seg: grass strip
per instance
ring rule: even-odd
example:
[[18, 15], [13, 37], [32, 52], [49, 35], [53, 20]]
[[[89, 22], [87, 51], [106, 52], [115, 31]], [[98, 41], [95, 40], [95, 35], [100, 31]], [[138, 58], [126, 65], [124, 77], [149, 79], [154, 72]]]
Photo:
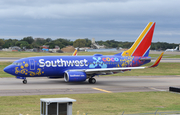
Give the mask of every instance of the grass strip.
[[179, 111], [180, 105], [180, 98], [179, 94], [167, 92], [127, 92], [123, 93], [110, 93], [88, 94], [74, 94], [52, 95], [46, 95], [24, 96], [4, 96], [0, 97], [0, 115], [17, 115], [21, 113], [21, 114], [26, 115], [26, 114], [33, 115], [39, 115], [40, 113], [40, 98], [56, 98], [67, 97], [72, 98], [77, 100], [77, 101], [73, 103], [73, 114], [75, 115], [77, 111], [80, 111], [80, 114], [87, 113], [91, 115], [110, 115], [121, 114], [124, 110], [126, 114], [133, 113], [144, 113], [155, 112], [158, 108], [158, 111]]
[[[54, 53], [38, 52], [22, 52], [24, 51], [20, 52], [6, 52], [0, 51], [0, 57], [18, 57], [22, 58], [26, 57], [41, 56], [70, 56], [73, 54], [71, 53]], [[119, 53], [117, 52], [78, 52], [78, 55], [92, 55], [96, 54], [109, 55], [113, 55]], [[170, 54], [164, 54], [163, 57], [170, 58], [180, 58], [180, 55]], [[162, 52], [159, 52], [159, 54], [151, 54], [148, 56], [153, 57], [159, 57], [160, 53]]]

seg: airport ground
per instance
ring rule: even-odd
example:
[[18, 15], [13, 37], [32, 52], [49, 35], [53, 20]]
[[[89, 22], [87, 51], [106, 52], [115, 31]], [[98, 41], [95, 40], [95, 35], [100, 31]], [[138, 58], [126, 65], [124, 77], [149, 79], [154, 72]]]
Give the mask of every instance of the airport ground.
[[97, 83], [95, 84], [90, 84], [86, 81], [87, 82], [71, 83], [67, 83], [62, 79], [58, 79], [38, 78], [29, 78], [28, 80], [28, 84], [23, 84], [21, 80], [13, 78], [0, 78], [0, 96], [6, 96], [35, 95], [39, 95], [60, 94], [74, 94], [95, 93], [107, 93], [128, 92], [136, 92], [157, 91], [168, 91], [170, 86], [176, 87], [180, 87], [180, 76], [119, 76], [110, 76], [106, 77], [102, 76], [104, 77], [96, 77]]
[[[41, 53], [37, 52], [6, 52], [0, 51], [0, 58], [7, 58], [7, 59], [11, 58], [15, 58], [15, 59], [11, 61], [14, 61], [16, 59], [28, 57], [37, 56], [54, 56], [52, 55], [61, 56], [70, 56], [73, 54], [71, 53], [53, 53], [39, 52]], [[108, 55], [112, 55], [122, 52], [120, 49], [119, 51], [115, 52], [78, 52], [78, 55], [92, 55], [97, 54]], [[163, 57], [166, 58], [180, 58], [180, 52], [165, 52]], [[162, 51], [150, 51], [150, 56], [153, 57], [158, 57]]]
[[[176, 73], [173, 71], [173, 67], [172, 65], [168, 67], [170, 71], [168, 72], [168, 69], [164, 70], [164, 73], [171, 73], [171, 74], [161, 75], [154, 75], [132, 76], [104, 76], [96, 77], [98, 83], [94, 84], [89, 84], [88, 82], [74, 83], [65, 83], [63, 79], [32, 78], [28, 78], [28, 84], [22, 84], [22, 80], [16, 79], [11, 77], [9, 78], [6, 77], [0, 78], [0, 100], [4, 105], [0, 105], [0, 114], [5, 115], [6, 112], [10, 111], [17, 113], [32, 114], [39, 114], [39, 99], [46, 97], [68, 97], [77, 99], [77, 102], [74, 103], [73, 111], [74, 115], [77, 110], [82, 111], [86, 113], [97, 114], [107, 113], [113, 115], [118, 113], [119, 114], [124, 111], [128, 113], [134, 113], [149, 112], [154, 111], [157, 109], [167, 111], [175, 111], [179, 110], [180, 106], [180, 95], [173, 93], [169, 93], [168, 90], [170, 86], [176, 87], [180, 87], [180, 73], [180, 67], [179, 65], [175, 67], [177, 73], [174, 76], [172, 73]], [[180, 64], [180, 58], [163, 58], [162, 63], [171, 64]], [[1, 58], [0, 61], [8, 61], [12, 62], [20, 57], [14, 57], [12, 58]], [[179, 56], [179, 52], [169, 52], [171, 53], [166, 53], [167, 55], [174, 56], [174, 55]], [[159, 55], [161, 52], [156, 52], [151, 55]], [[8, 107], [8, 106], [14, 108], [11, 110]], [[157, 72], [161, 68], [157, 68]], [[154, 68], [152, 72], [156, 71]]]

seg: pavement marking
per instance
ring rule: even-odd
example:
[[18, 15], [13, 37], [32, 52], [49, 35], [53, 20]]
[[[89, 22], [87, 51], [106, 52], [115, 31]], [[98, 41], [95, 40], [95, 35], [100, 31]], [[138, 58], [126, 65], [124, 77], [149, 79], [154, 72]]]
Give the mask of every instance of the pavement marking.
[[91, 88], [93, 89], [101, 91], [108, 93], [112, 93], [113, 92], [109, 91], [97, 88]]
[[167, 91], [165, 90], [157, 89], [157, 88], [150, 87], [150, 89], [158, 91]]

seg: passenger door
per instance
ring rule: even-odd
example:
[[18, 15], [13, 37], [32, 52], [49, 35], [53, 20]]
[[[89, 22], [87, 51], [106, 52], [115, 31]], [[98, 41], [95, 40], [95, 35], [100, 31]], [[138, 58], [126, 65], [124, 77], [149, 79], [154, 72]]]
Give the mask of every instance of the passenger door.
[[35, 70], [35, 63], [34, 59], [29, 59], [30, 69], [31, 70]]

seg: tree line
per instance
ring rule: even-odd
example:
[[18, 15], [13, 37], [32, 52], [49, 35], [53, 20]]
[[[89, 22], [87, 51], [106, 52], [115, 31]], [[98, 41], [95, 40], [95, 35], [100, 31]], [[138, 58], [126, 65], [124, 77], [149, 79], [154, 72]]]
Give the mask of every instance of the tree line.
[[[81, 39], [77, 39], [74, 41], [72, 41], [68, 39], [60, 38], [53, 40], [50, 38], [45, 38], [47, 39], [41, 38], [34, 38], [30, 36], [26, 37], [24, 37], [24, 38], [20, 40], [16, 39], [0, 39], [0, 47], [3, 48], [8, 48], [14, 46], [18, 46], [22, 48], [25, 47], [26, 49], [39, 48], [43, 45], [49, 45], [50, 50], [51, 49], [55, 48], [55, 46], [60, 46], [58, 47], [63, 48], [70, 45], [70, 46], [79, 47], [91, 47], [91, 40], [87, 38]], [[104, 41], [100, 40], [102, 41], [96, 41], [97, 44], [101, 45], [105, 45], [107, 49], [108, 48], [120, 48], [118, 47], [125, 48], [130, 48], [132, 46], [133, 42], [129, 42], [125, 41], [126, 42], [111, 40]], [[179, 44], [171, 43], [161, 42], [151, 43], [151, 50], [162, 50], [174, 48], [177, 46], [179, 46]]]

